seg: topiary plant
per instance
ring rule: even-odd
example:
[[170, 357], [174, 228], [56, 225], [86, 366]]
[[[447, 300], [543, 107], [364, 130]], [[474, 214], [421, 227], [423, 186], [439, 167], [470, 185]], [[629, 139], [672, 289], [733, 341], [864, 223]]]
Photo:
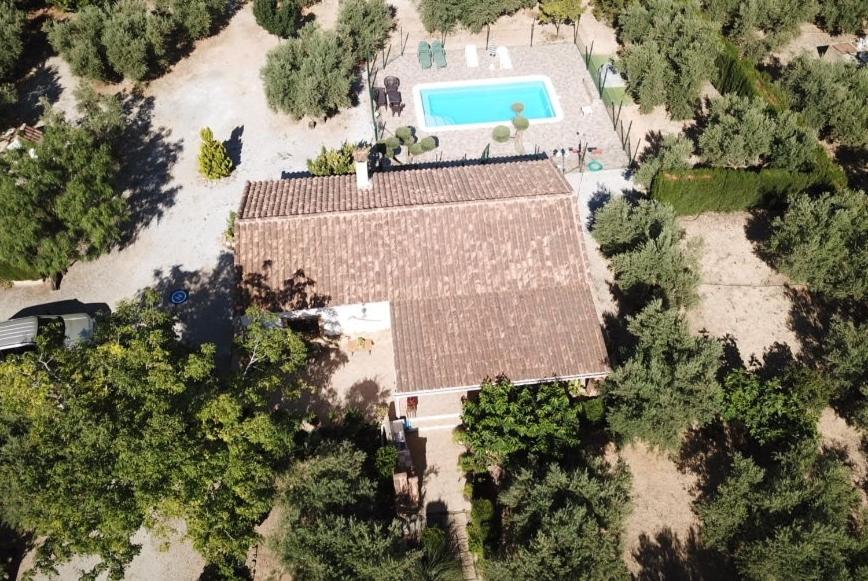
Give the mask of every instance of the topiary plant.
[[492, 133], [492, 137], [495, 142], [500, 143], [505, 143], [510, 139], [511, 135], [511, 131], [509, 127], [504, 125], [498, 125], [493, 129]]
[[524, 104], [520, 102], [516, 102], [511, 105], [511, 108], [513, 112], [517, 115], [519, 115], [523, 112], [525, 108]]
[[200, 174], [208, 179], [215, 180], [227, 177], [232, 173], [233, 167], [233, 163], [224, 144], [216, 140], [211, 129], [206, 127], [201, 130], [200, 135], [202, 141], [198, 159]]
[[412, 156], [417, 156], [426, 153], [421, 143], [417, 142], [409, 145], [408, 148], [408, 153]]
[[513, 118], [512, 123], [517, 131], [524, 131], [528, 129], [529, 125], [529, 120], [522, 115], [518, 114]]
[[428, 152], [432, 151], [438, 147], [437, 139], [432, 136], [426, 136], [420, 140], [419, 144], [424, 152]]
[[413, 128], [406, 126], [396, 128], [395, 132], [395, 136], [400, 140], [403, 145], [408, 145], [416, 142], [416, 137], [415, 137]]
[[379, 142], [382, 147], [382, 151], [385, 156], [390, 159], [394, 159], [397, 155], [401, 146], [401, 141], [397, 137], [391, 136]]

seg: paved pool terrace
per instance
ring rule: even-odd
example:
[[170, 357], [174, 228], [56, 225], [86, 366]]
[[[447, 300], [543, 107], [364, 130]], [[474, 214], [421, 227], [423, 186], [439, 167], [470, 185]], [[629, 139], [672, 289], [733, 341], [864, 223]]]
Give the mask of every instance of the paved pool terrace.
[[[478, 46], [479, 68], [467, 68], [464, 56], [465, 44], [451, 46], [447, 37], [447, 68], [422, 70], [418, 63], [414, 47], [403, 56], [393, 57], [386, 67], [376, 72], [375, 86], [381, 86], [386, 75], [400, 78], [400, 89], [405, 107], [401, 116], [394, 116], [386, 109], [380, 109], [380, 119], [386, 123], [386, 136], [402, 125], [416, 126], [418, 136], [435, 135], [440, 145], [437, 150], [419, 157], [418, 161], [452, 160], [480, 157], [488, 145], [491, 156], [509, 156], [519, 153], [513, 140], [503, 144], [495, 143], [491, 137], [492, 128], [449, 129], [427, 133], [418, 129], [419, 125], [413, 91], [414, 85], [426, 83], [544, 75], [550, 80], [563, 111], [563, 120], [551, 123], [533, 123], [523, 136], [524, 153], [546, 152], [550, 155], [555, 148], [567, 150], [567, 167], [575, 166], [577, 155], [568, 153], [570, 148], [577, 148], [580, 140], [599, 150], [586, 156], [586, 164], [593, 160], [599, 161], [605, 169], [626, 168], [628, 161], [602, 101], [598, 96], [578, 48], [571, 43], [509, 48], [513, 68], [509, 70], [498, 69], [496, 58], [490, 56], [483, 46]], [[583, 112], [583, 107], [590, 106], [590, 113]]]

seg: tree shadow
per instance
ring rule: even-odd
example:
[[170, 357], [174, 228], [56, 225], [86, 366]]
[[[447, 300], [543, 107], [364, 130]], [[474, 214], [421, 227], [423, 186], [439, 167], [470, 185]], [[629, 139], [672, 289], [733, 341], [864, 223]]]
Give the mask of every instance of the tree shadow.
[[838, 163], [842, 166], [848, 178], [848, 182], [850, 187], [855, 189], [868, 190], [868, 148], [863, 147], [849, 146], [842, 145], [837, 148], [835, 158]]
[[40, 304], [27, 307], [17, 312], [11, 318], [15, 318], [38, 315], [65, 315], [81, 313], [86, 313], [95, 318], [104, 316], [110, 313], [110, 307], [105, 303], [83, 303], [77, 299], [66, 300]]
[[154, 97], [146, 97], [140, 92], [134, 92], [123, 96], [123, 105], [127, 118], [127, 124], [118, 148], [121, 159], [118, 184], [121, 190], [126, 192], [130, 213], [129, 218], [121, 234], [120, 248], [124, 248], [135, 242], [139, 233], [153, 221], [162, 218], [165, 210], [175, 205], [175, 198], [180, 188], [172, 185], [172, 170], [183, 147], [183, 140], [171, 141], [172, 131], [163, 127], [155, 128], [153, 123], [154, 111]]
[[[153, 287], [159, 294], [165, 306], [177, 315], [181, 323], [181, 337], [190, 344], [197, 345], [212, 343], [216, 345], [220, 355], [227, 356], [231, 350], [233, 335], [233, 307], [237, 287], [233, 256], [227, 252], [222, 252], [212, 270], [208, 271], [188, 271], [175, 264], [167, 273], [161, 270], [153, 271], [154, 281]], [[189, 294], [187, 301], [179, 305], [171, 304], [170, 296], [174, 290], [186, 290]]]
[[589, 231], [593, 231], [596, 221], [597, 214], [612, 198], [612, 193], [610, 189], [604, 185], [600, 185], [592, 194], [589, 199], [587, 204], [589, 212], [587, 222], [587, 227]]
[[242, 138], [244, 131], [244, 125], [238, 126], [233, 129], [228, 140], [223, 143], [233, 164], [236, 168], [241, 165], [241, 157], [243, 146]]
[[0, 521], [0, 579], [8, 579], [13, 580], [18, 578], [18, 574], [22, 561], [31, 548], [31, 543], [32, 539], [30, 535], [22, 534]]
[[245, 273], [239, 266], [238, 271], [238, 277], [241, 282], [239, 304], [242, 309], [253, 305], [274, 311], [284, 311], [327, 307], [331, 300], [331, 296], [318, 293], [315, 289], [316, 281], [306, 275], [302, 269], [297, 270], [291, 278], [274, 283], [271, 279], [272, 260], [265, 260], [259, 272]]
[[739, 437], [729, 426], [722, 422], [718, 421], [701, 427], [694, 427], [688, 430], [683, 440], [676, 462], [676, 466], [680, 471], [692, 473], [697, 479], [695, 487], [695, 491], [699, 500], [708, 498], [714, 493], [730, 472], [732, 460], [732, 452]]
[[37, 125], [45, 114], [41, 103], [44, 98], [51, 104], [56, 103], [63, 92], [63, 88], [60, 83], [60, 76], [56, 66], [43, 63], [35, 67], [33, 71], [19, 82], [18, 89], [18, 99], [16, 103], [4, 107], [5, 117], [12, 125], [18, 125], [24, 123], [31, 125]]
[[644, 533], [640, 535], [638, 548], [633, 551], [633, 557], [642, 568], [634, 578], [640, 581], [722, 581], [737, 578], [735, 572], [724, 556], [716, 551], [702, 546], [699, 540], [695, 529], [691, 528], [684, 542], [670, 528], [666, 527], [655, 534], [653, 539]]

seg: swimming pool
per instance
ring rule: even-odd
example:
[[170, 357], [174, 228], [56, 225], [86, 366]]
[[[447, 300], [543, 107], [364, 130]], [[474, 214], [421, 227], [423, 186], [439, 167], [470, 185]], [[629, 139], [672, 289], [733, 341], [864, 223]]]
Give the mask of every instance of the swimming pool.
[[419, 129], [427, 131], [489, 127], [508, 123], [516, 116], [511, 107], [515, 102], [523, 103], [525, 107], [523, 115], [534, 123], [559, 121], [563, 117], [558, 100], [550, 79], [541, 75], [531, 76], [422, 84], [414, 86], [413, 91]]

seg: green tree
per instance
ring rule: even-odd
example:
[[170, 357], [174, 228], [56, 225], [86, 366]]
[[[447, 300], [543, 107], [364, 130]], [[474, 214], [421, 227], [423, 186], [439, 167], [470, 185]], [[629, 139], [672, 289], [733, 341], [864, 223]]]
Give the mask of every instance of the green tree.
[[391, 6], [387, 5], [385, 0], [341, 0], [336, 30], [345, 47], [351, 51], [355, 62], [370, 61], [385, 44], [391, 31], [395, 25]]
[[106, 16], [102, 9], [96, 6], [86, 6], [73, 17], [64, 22], [55, 22], [47, 27], [48, 37], [50, 44], [66, 61], [76, 75], [94, 79], [106, 79], [111, 73], [102, 41], [102, 37], [105, 26]]
[[4, 521], [39, 538], [36, 566], [46, 572], [75, 555], [96, 555], [101, 559], [92, 572], [106, 571], [111, 579], [122, 579], [125, 565], [140, 551], [130, 538], [142, 526], [159, 529], [168, 517], [185, 519], [194, 545], [207, 559], [229, 571], [244, 561], [248, 548], [256, 538], [254, 527], [272, 504], [275, 467], [288, 458], [298, 421], [270, 407], [274, 378], [294, 370], [306, 357], [303, 343], [289, 332], [279, 328], [264, 313], [250, 312], [251, 328], [237, 338], [237, 358], [245, 364], [224, 383], [216, 381], [214, 345], [193, 349], [177, 340], [175, 318], [157, 305], [161, 297], [147, 290], [140, 301], [119, 303], [114, 313], [99, 319], [92, 342], [72, 348], [64, 347], [60, 325], [40, 338], [35, 351], [7, 357], [0, 364], [0, 487], [5, 502], [0, 508]]
[[731, 472], [710, 499], [699, 503], [697, 511], [703, 523], [702, 537], [706, 544], [732, 557], [741, 577], [749, 579], [840, 579], [861, 578], [865, 571], [867, 540], [861, 517], [854, 525], [853, 518], [860, 511], [860, 498], [852, 483], [850, 469], [832, 453], [820, 453], [817, 440], [807, 439], [795, 443], [790, 449], [775, 456], [769, 467], [762, 467], [754, 460], [737, 453], [733, 456]]
[[3, 94], [13, 94], [13, 87], [5, 84], [11, 77], [18, 65], [19, 60], [23, 52], [23, 41], [25, 18], [24, 12], [18, 9], [12, 0], [0, 0], [0, 105], [4, 101]]
[[429, 33], [438, 32], [445, 34], [452, 33], [459, 23], [463, 4], [463, 0], [422, 0], [419, 4], [420, 14], [422, 22], [425, 28]]
[[819, 4], [818, 22], [822, 28], [834, 34], [857, 34], [864, 31], [866, 21], [868, 21], [868, 4], [861, 0], [823, 0]]
[[200, 174], [208, 179], [213, 180], [221, 179], [231, 175], [233, 168], [233, 163], [223, 142], [216, 140], [211, 129], [206, 127], [200, 131], [201, 144], [198, 158], [199, 170]]
[[673, 308], [688, 307], [694, 304], [698, 298], [696, 290], [700, 281], [699, 268], [699, 245], [692, 240], [682, 245], [679, 241], [682, 233], [663, 232], [660, 237], [647, 241], [634, 251], [616, 255], [609, 262], [619, 288], [629, 293], [638, 292], [662, 298], [666, 305]]
[[840, 316], [832, 318], [829, 331], [822, 345], [821, 365], [823, 370], [831, 380], [840, 398], [857, 402], [857, 408], [852, 417], [862, 428], [868, 427], [868, 380], [868, 323], [846, 319]]
[[253, 0], [253, 12], [258, 24], [270, 33], [283, 38], [289, 38], [297, 32], [301, 22], [301, 6], [298, 0], [281, 0]]
[[816, 133], [800, 122], [797, 115], [788, 109], [776, 114], [775, 127], [772, 137], [768, 157], [768, 162], [771, 167], [786, 169], [796, 171], [808, 171], [816, 167], [815, 156], [818, 146]]
[[114, 71], [120, 76], [137, 81], [144, 79], [154, 66], [154, 59], [161, 50], [153, 50], [152, 43], [149, 9], [143, 0], [120, 0], [113, 8], [105, 22], [102, 38], [107, 59]]
[[562, 24], [566, 22], [577, 24], [585, 9], [584, 0], [543, 0], [539, 6], [539, 20], [544, 23], [551, 23], [555, 24], [556, 30], [556, 34], [559, 35], [559, 29]]
[[615, 26], [618, 17], [626, 8], [630, 2], [627, 0], [592, 0], [593, 13], [596, 18], [607, 23], [612, 26]]
[[676, 311], [664, 309], [661, 301], [653, 301], [637, 315], [629, 318], [628, 329], [635, 338], [636, 346], [631, 357], [608, 377], [603, 385], [603, 395], [607, 410], [610, 430], [624, 440], [641, 439], [653, 446], [670, 451], [676, 451], [680, 445], [683, 433], [691, 426], [708, 424], [717, 414], [722, 390], [716, 378], [722, 362], [723, 349], [719, 341], [706, 337], [697, 337], [690, 335], [686, 322]]
[[677, 231], [674, 211], [671, 206], [665, 205], [653, 200], [641, 200], [635, 204], [623, 196], [611, 200], [594, 215], [592, 234], [600, 246], [601, 252], [607, 257], [635, 250], [649, 241], [667, 233]]
[[499, 465], [503, 466], [531, 455], [537, 458], [556, 457], [565, 450], [577, 445], [580, 440], [581, 408], [570, 396], [567, 385], [560, 383], [550, 383], [528, 386], [514, 386], [505, 376], [483, 382], [477, 400], [467, 399], [464, 403], [461, 416], [463, 427], [456, 432], [456, 437], [467, 446], [470, 460], [478, 472], [483, 472], [490, 466]]
[[723, 382], [721, 414], [725, 420], [742, 424], [755, 441], [762, 445], [782, 443], [789, 444], [793, 441], [816, 435], [816, 423], [828, 398], [815, 392], [818, 382], [808, 380], [808, 370], [799, 371], [794, 369], [780, 377], [765, 379], [756, 373], [740, 370], [730, 373]]
[[641, 112], [647, 112], [655, 106], [665, 103], [671, 115], [678, 120], [692, 117], [697, 104], [702, 83], [716, 75], [715, 59], [721, 48], [718, 27], [702, 13], [698, 0], [677, 1], [673, 0], [640, 0], [630, 4], [618, 20], [621, 37], [624, 41], [623, 62], [627, 74], [628, 90], [639, 103]]
[[868, 94], [868, 68], [851, 63], [840, 62], [832, 63], [804, 56], [800, 56], [792, 61], [783, 74], [782, 81], [792, 98], [792, 108], [801, 112], [809, 124], [823, 135], [846, 145], [861, 147], [868, 145], [868, 109], [864, 105], [864, 95]]
[[353, 78], [353, 58], [343, 45], [336, 33], [323, 31], [309, 24], [300, 33], [298, 38], [291, 39], [269, 52], [262, 72], [268, 104], [274, 110], [288, 113], [296, 118], [328, 116], [349, 105]]
[[180, 29], [182, 40], [188, 42], [204, 38], [213, 33], [219, 24], [224, 21], [229, 13], [230, 4], [223, 0], [158, 0], [156, 4], [158, 11], [162, 11], [170, 15], [172, 24]]
[[643, 159], [634, 177], [635, 181], [646, 188], [650, 189], [655, 176], [661, 171], [685, 169], [690, 167], [689, 159], [693, 152], [693, 143], [687, 138], [681, 134], [673, 135], [669, 134], [663, 137], [658, 149], [647, 156]]
[[283, 563], [296, 578], [320, 580], [341, 579], [398, 580], [406, 579], [421, 555], [407, 547], [397, 521], [388, 522], [375, 517], [375, 483], [369, 475], [367, 454], [349, 442], [326, 442], [309, 458], [294, 465], [284, 479], [281, 497], [286, 513], [282, 526], [275, 539]]
[[497, 19], [504, 15], [513, 13], [521, 8], [532, 8], [537, 4], [537, 0], [420, 0], [419, 7], [423, 23], [429, 32], [451, 33], [459, 24], [475, 34], [481, 31], [485, 26], [493, 24]]
[[505, 508], [504, 535], [509, 541], [505, 556], [486, 561], [486, 577], [494, 579], [630, 579], [629, 574], [622, 559], [621, 537], [630, 499], [630, 478], [626, 465], [620, 463], [613, 467], [600, 460], [593, 460], [586, 467], [568, 471], [555, 464], [550, 465], [541, 476], [525, 469], [519, 472], [512, 483], [500, 496], [500, 502]]
[[699, 146], [705, 160], [712, 165], [726, 167], [741, 167], [758, 165], [763, 157], [767, 155], [771, 146], [775, 125], [766, 103], [760, 97], [748, 98], [733, 94], [728, 94], [712, 101], [707, 125], [699, 139]]
[[62, 273], [75, 261], [93, 259], [108, 251], [120, 237], [120, 226], [127, 215], [127, 203], [115, 187], [116, 163], [111, 146], [101, 141], [85, 128], [71, 124], [58, 114], [49, 115], [42, 141], [34, 146], [34, 156], [22, 150], [8, 152], [0, 158], [0, 225], [0, 257], [9, 264], [33, 270], [46, 277]]
[[739, 48], [743, 54], [754, 60], [762, 60], [770, 52], [784, 45], [799, 33], [799, 24], [812, 21], [817, 11], [817, 3], [813, 0], [754, 0], [750, 2], [735, 2], [731, 0], [705, 0], [705, 5], [712, 18], [723, 24], [723, 31]]
[[815, 290], [832, 298], [862, 301], [868, 297], [868, 254], [865, 249], [868, 238], [868, 198], [862, 191], [842, 190], [814, 198], [807, 194], [799, 194], [792, 198], [789, 208], [783, 217], [774, 220], [768, 248], [775, 258], [780, 269], [798, 282], [806, 283]]

